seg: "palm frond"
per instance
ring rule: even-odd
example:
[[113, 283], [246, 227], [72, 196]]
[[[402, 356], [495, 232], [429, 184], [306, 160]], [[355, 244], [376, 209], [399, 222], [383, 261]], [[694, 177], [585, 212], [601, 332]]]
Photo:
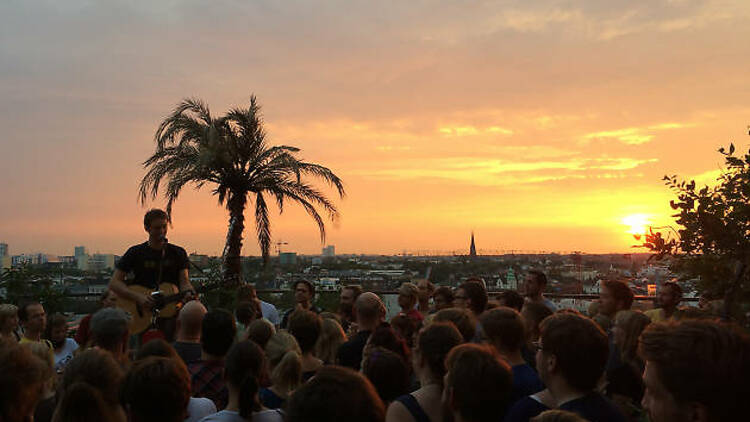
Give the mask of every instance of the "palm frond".
[[259, 245], [265, 262], [268, 259], [271, 240], [270, 222], [268, 214], [268, 208], [262, 193], [257, 193], [255, 196], [255, 214], [256, 232]]

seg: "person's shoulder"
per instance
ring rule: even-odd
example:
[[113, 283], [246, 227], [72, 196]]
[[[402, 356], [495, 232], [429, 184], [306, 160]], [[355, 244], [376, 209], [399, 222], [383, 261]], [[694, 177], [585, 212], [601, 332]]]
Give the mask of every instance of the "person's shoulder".
[[136, 253], [140, 253], [144, 251], [148, 248], [148, 242], [144, 242], [129, 247], [125, 253], [125, 255], [133, 254]]
[[245, 420], [240, 416], [238, 412], [223, 410], [216, 413], [212, 414], [200, 419], [200, 422], [245, 422]]
[[610, 400], [598, 393], [591, 393], [581, 398], [564, 403], [558, 408], [574, 412], [593, 422], [604, 421], [624, 422], [625, 418], [620, 411]]
[[74, 350], [78, 349], [79, 347], [79, 346], [75, 339], [71, 338], [66, 338], [66, 344], [65, 346], [73, 349]]
[[282, 412], [278, 409], [268, 409], [253, 413], [250, 419], [251, 422], [283, 422], [284, 416]]
[[653, 322], [658, 322], [658, 320], [662, 319], [661, 317], [661, 313], [662, 309], [660, 308], [657, 308], [653, 309], [644, 311], [644, 314], [650, 318]]
[[505, 422], [526, 421], [546, 410], [550, 409], [540, 402], [530, 396], [526, 396], [514, 403], [506, 413]]

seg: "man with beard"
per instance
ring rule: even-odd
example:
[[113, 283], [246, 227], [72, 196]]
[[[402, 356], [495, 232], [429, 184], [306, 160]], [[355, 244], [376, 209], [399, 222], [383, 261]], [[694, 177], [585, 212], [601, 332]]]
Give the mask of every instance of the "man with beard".
[[349, 285], [342, 288], [340, 295], [339, 311], [338, 314], [341, 320], [341, 325], [345, 332], [348, 332], [351, 324], [356, 322], [356, 317], [354, 314], [354, 304], [362, 291], [361, 287], [358, 285]]

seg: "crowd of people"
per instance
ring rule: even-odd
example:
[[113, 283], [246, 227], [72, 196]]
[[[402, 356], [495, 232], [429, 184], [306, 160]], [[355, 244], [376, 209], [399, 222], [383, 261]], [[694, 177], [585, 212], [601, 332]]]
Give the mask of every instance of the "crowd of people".
[[464, 422], [505, 421], [717, 421], [744, 420], [749, 415], [741, 398], [750, 396], [750, 337], [738, 326], [679, 310], [682, 293], [678, 282], [662, 284], [658, 308], [644, 312], [633, 309], [634, 295], [625, 282], [603, 281], [600, 297], [586, 315], [573, 309], [560, 309], [543, 295], [547, 282], [544, 272], [530, 271], [520, 292], [506, 291], [489, 298], [483, 279], [470, 278], [454, 289], [425, 280], [401, 285], [398, 291], [399, 314], [386, 321], [386, 308], [379, 295], [351, 285], [341, 289], [339, 310], [327, 313], [315, 306], [315, 285], [302, 279], [294, 284], [295, 307], [281, 315], [272, 304], [260, 300], [250, 285], [239, 289], [235, 310], [208, 309], [197, 298], [184, 303], [175, 319], [172, 335], [132, 335], [127, 314], [115, 306], [117, 294], [110, 290], [102, 296], [101, 309], [81, 322], [74, 337], [69, 337], [66, 317], [58, 314], [47, 317], [43, 303], [0, 304], [0, 422], [35, 421], [241, 422], [308, 421]]

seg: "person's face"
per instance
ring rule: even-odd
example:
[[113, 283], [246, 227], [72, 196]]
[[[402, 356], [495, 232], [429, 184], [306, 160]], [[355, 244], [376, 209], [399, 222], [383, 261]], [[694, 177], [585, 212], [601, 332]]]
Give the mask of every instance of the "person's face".
[[663, 287], [659, 292], [658, 301], [660, 306], [665, 307], [672, 307], [677, 306], [679, 302], [671, 287]]
[[6, 318], [3, 328], [3, 331], [9, 331], [14, 329], [17, 328], [19, 321], [17, 313], [12, 315]]
[[651, 422], [660, 422], [684, 420], [688, 420], [687, 416], [675, 400], [673, 396], [664, 386], [658, 376], [658, 370], [653, 363], [646, 361], [645, 370], [643, 376], [643, 380], [645, 389], [643, 398], [641, 403], [643, 407], [647, 412]]
[[41, 304], [36, 304], [28, 307], [28, 318], [24, 325], [27, 330], [35, 332], [42, 332], [46, 327], [46, 314], [44, 309]]
[[468, 309], [469, 303], [469, 299], [464, 289], [458, 288], [454, 296], [454, 306], [458, 308]]
[[536, 276], [532, 274], [527, 274], [524, 281], [524, 292], [526, 296], [538, 296], [541, 292], [540, 284], [536, 281]]
[[301, 303], [310, 301], [312, 296], [306, 284], [302, 283], [298, 283], [295, 289], [295, 298], [296, 302]]
[[350, 289], [342, 289], [340, 296], [340, 304], [343, 308], [352, 309], [355, 300], [354, 296], [354, 292]]
[[609, 288], [603, 287], [601, 288], [599, 300], [600, 305], [599, 310], [600, 313], [608, 316], [612, 316], [616, 313], [617, 309], [617, 305], [614, 296]]
[[64, 341], [66, 337], [67, 331], [67, 326], [65, 323], [64, 325], [60, 325], [56, 327], [52, 328], [50, 334], [51, 338], [50, 340], [54, 343], [58, 343]]
[[117, 296], [114, 292], [110, 290], [107, 294], [102, 301], [102, 307], [107, 308], [112, 308], [116, 306], [117, 300]]
[[423, 281], [419, 281], [417, 285], [419, 298], [420, 301], [428, 301], [430, 297], [430, 291], [428, 282], [425, 280], [421, 280]]
[[435, 305], [436, 310], [440, 310], [452, 307], [453, 303], [448, 301], [446, 297], [444, 295], [440, 294], [433, 297]]
[[167, 233], [168, 223], [167, 219], [155, 219], [151, 221], [149, 226], [144, 229], [148, 232], [150, 240], [159, 240], [165, 237]]
[[413, 296], [404, 294], [403, 293], [399, 293], [398, 298], [398, 303], [401, 308], [407, 310], [411, 309], [414, 305], [415, 300]]

